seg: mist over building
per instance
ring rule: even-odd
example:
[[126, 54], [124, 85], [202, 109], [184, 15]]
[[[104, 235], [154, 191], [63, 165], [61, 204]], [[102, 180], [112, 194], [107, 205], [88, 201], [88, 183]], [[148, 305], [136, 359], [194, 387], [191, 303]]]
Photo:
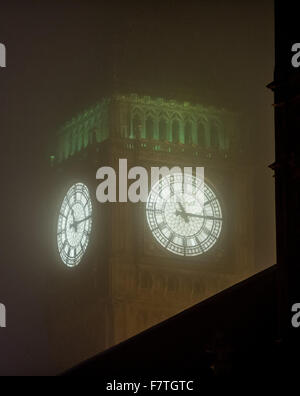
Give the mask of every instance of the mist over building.
[[[31, 177], [20, 181], [23, 190], [39, 191], [32, 197], [24, 198], [26, 208], [35, 207], [35, 214], [26, 213], [29, 229], [37, 229], [37, 250], [32, 250], [29, 235], [21, 231], [26, 266], [9, 270], [18, 273], [21, 291], [14, 296], [14, 307], [24, 298], [37, 326], [26, 325], [44, 347], [37, 355], [48, 355], [50, 371], [59, 372], [90, 357], [275, 264], [275, 237], [274, 180], [268, 167], [274, 160], [273, 114], [271, 93], [264, 87], [272, 80], [274, 52], [273, 45], [273, 5], [271, 1], [256, 2], [174, 1], [139, 3], [132, 1], [94, 2], [52, 2], [41, 4], [29, 3], [14, 19], [22, 31], [22, 41], [10, 55], [11, 63], [4, 86], [9, 92], [8, 107], [13, 130], [18, 131], [15, 143], [5, 155], [19, 153]], [[155, 236], [148, 222], [145, 207], [141, 204], [108, 204], [103, 206], [95, 202], [96, 170], [101, 166], [117, 166], [119, 158], [128, 158], [130, 166], [204, 166], [208, 188], [207, 193], [221, 207], [222, 227], [219, 233], [220, 213], [212, 206], [206, 216], [210, 217], [207, 234], [198, 239], [168, 241], [165, 233]], [[67, 268], [61, 260], [57, 246], [57, 224], [61, 205], [69, 189], [77, 183], [83, 183], [88, 187], [93, 205], [93, 224], [86, 252], [76, 268]], [[187, 243], [193, 252], [199, 244], [200, 250], [194, 255], [176, 254]], [[7, 43], [16, 43], [20, 38], [10, 32]], [[181, 212], [177, 220], [187, 223]], [[78, 230], [74, 217], [71, 229]], [[38, 227], [41, 217], [44, 221], [42, 229]], [[12, 249], [17, 263], [19, 253]]]

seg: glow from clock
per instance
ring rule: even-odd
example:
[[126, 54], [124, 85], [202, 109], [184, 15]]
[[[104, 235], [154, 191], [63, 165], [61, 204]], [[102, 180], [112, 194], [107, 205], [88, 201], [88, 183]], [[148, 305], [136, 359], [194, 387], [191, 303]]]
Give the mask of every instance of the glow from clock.
[[81, 183], [77, 183], [68, 192], [63, 202], [60, 212], [58, 224], [57, 239], [59, 252], [62, 259], [65, 264], [70, 267], [73, 267], [79, 264], [87, 248], [89, 241], [92, 224], [92, 207], [89, 192], [86, 186]]
[[[191, 175], [187, 178], [181, 174], [173, 174], [165, 177], [154, 185], [148, 197], [146, 208], [147, 220], [151, 231], [156, 240], [165, 248], [175, 254], [186, 256], [194, 256], [202, 254], [208, 251], [217, 242], [222, 228], [222, 214], [220, 204], [213, 190], [205, 183], [201, 185], [198, 179]], [[182, 187], [185, 182], [185, 188]]]

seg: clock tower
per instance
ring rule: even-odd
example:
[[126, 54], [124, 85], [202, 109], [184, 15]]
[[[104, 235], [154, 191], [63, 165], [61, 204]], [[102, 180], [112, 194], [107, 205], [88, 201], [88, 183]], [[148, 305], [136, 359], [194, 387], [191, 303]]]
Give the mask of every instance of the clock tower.
[[[253, 177], [249, 161], [243, 150], [246, 139], [241, 127], [242, 121], [240, 116], [223, 108], [217, 108], [199, 103], [184, 102], [134, 94], [112, 94], [66, 123], [59, 132], [56, 156], [52, 158], [53, 180], [56, 186], [53, 192], [53, 245], [52, 294], [49, 300], [49, 323], [55, 360], [60, 362], [60, 370], [65, 369], [158, 323], [248, 277], [256, 272], [254, 253], [254, 220]], [[180, 207], [170, 214], [159, 207], [154, 215], [148, 202], [156, 204], [155, 199], [151, 201], [152, 190], [147, 203], [99, 203], [96, 199], [96, 172], [99, 167], [109, 166], [118, 171], [120, 158], [128, 160], [128, 168], [141, 165], [150, 172], [150, 167], [204, 167], [205, 187], [204, 212], [199, 214], [191, 208], [185, 220]], [[91, 208], [86, 214], [78, 203], [79, 218], [71, 211], [75, 201], [70, 206], [69, 231], [79, 243], [78, 232], [86, 226], [90, 231], [74, 267], [69, 265], [62, 257], [57, 235], [61, 230], [61, 206], [70, 188], [83, 184], [86, 196], [90, 196]], [[164, 222], [158, 216], [163, 216], [167, 223], [165, 231], [159, 225]], [[68, 354], [60, 352], [67, 347]], [[196, 231], [191, 232], [191, 224]]]

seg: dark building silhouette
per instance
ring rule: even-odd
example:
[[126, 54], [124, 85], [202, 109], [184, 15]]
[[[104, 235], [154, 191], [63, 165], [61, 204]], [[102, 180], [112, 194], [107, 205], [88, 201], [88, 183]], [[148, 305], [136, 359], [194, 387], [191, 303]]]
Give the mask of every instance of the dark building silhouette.
[[288, 342], [296, 355], [299, 336], [297, 330], [291, 326], [291, 307], [299, 301], [300, 293], [298, 284], [299, 274], [298, 256], [299, 236], [298, 228], [300, 212], [299, 207], [299, 157], [300, 143], [298, 131], [299, 121], [299, 106], [300, 75], [299, 68], [292, 67], [292, 45], [299, 42], [294, 5], [287, 4], [282, 1], [275, 1], [275, 41], [276, 39], [274, 80], [268, 87], [274, 91], [274, 105], [275, 125], [276, 161], [270, 166], [274, 171], [276, 187], [276, 211], [277, 233], [277, 260], [280, 283], [279, 293], [280, 297], [280, 322], [282, 334]]

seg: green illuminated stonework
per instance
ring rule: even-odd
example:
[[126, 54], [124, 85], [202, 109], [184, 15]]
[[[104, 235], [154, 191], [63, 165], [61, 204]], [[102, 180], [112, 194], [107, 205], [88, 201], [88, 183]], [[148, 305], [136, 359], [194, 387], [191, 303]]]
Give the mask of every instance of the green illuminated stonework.
[[59, 141], [57, 157], [59, 162], [60, 162], [87, 148], [90, 144], [100, 143], [107, 139], [109, 135], [108, 123], [109, 99], [105, 99], [92, 108], [84, 112], [73, 118], [64, 125], [59, 132]]
[[180, 103], [174, 100], [166, 100], [162, 98], [152, 98], [148, 96], [139, 96], [135, 94], [129, 95], [116, 95], [104, 99], [93, 107], [75, 117], [64, 125], [59, 132], [59, 143], [56, 159], [60, 162], [87, 148], [91, 145], [100, 144], [108, 139], [120, 139], [125, 141], [128, 149], [134, 148], [137, 141], [141, 148], [149, 148], [154, 151], [160, 151], [171, 152], [175, 150], [190, 151], [197, 155], [206, 151], [208, 157], [212, 154], [217, 152], [226, 158], [229, 153], [237, 146], [239, 138], [238, 122], [237, 115], [224, 109], [220, 109], [187, 102]]

